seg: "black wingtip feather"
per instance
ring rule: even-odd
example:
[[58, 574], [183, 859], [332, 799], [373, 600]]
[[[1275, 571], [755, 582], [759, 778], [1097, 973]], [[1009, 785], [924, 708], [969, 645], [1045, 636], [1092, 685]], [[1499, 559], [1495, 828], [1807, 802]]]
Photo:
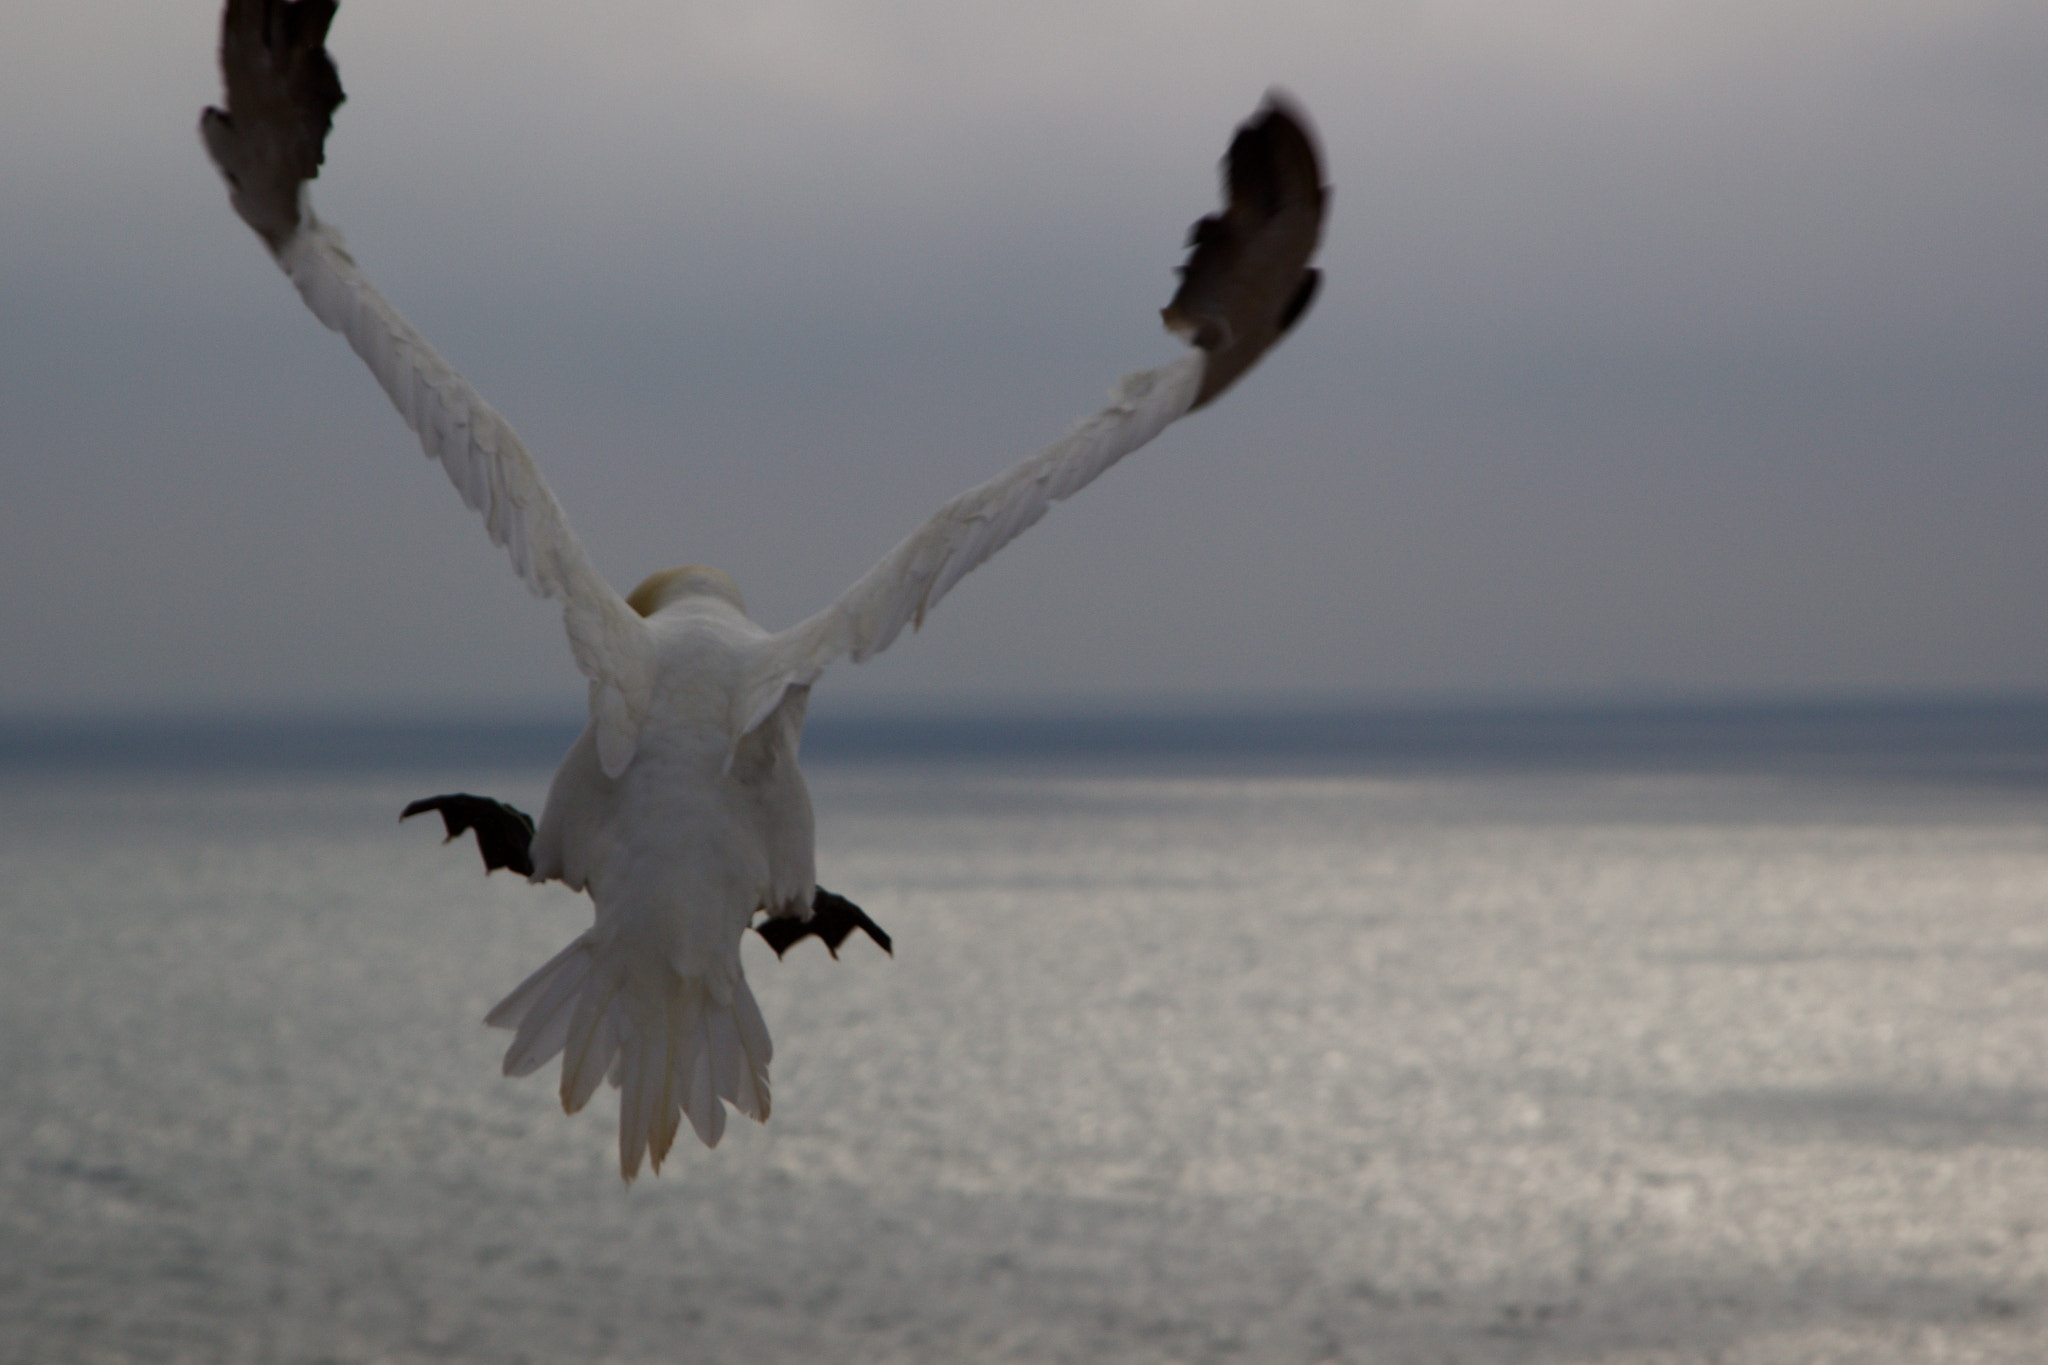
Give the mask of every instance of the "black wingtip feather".
[[227, 0], [222, 11], [219, 54], [224, 88], [224, 107], [209, 107], [201, 114], [201, 138], [229, 187], [232, 206], [274, 252], [282, 249], [301, 225], [300, 191], [304, 183], [316, 176], [324, 160], [324, 141], [344, 96], [337, 68], [323, 45], [337, 9], [337, 0]]
[[1318, 151], [1305, 116], [1282, 92], [1270, 91], [1256, 113], [1236, 130], [1223, 160], [1223, 210], [1197, 220], [1189, 234], [1190, 255], [1180, 271], [1180, 286], [1162, 314], [1167, 326], [1207, 354], [1202, 383], [1194, 406], [1202, 407], [1223, 393], [1303, 315], [1316, 289], [1309, 263], [1319, 244], [1327, 198]]

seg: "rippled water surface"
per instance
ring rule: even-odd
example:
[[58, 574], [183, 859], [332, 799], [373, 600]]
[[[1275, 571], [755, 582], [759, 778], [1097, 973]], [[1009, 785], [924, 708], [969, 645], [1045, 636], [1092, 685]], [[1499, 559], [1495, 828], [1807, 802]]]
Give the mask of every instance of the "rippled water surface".
[[[543, 1079], [503, 1080], [484, 1009], [585, 922], [578, 899], [495, 876], [395, 811], [442, 782], [388, 771], [22, 769], [0, 789], [0, 1359], [27, 1361], [2037, 1361], [2048, 1334], [2048, 801], [2039, 787], [1747, 771], [1301, 772], [842, 760], [814, 768], [822, 876], [895, 934], [895, 959], [853, 941], [835, 963], [812, 941], [781, 962], [752, 942], [746, 964], [776, 1040], [773, 1121], [733, 1124], [716, 1152], [681, 1144], [661, 1178], [619, 1183], [610, 1097], [567, 1119]], [[477, 773], [468, 784], [537, 808], [544, 770]]]

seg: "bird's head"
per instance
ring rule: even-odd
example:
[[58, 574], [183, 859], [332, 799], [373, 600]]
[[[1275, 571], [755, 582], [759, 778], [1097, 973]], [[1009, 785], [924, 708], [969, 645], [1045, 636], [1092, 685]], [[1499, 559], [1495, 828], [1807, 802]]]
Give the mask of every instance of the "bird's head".
[[744, 614], [744, 602], [734, 580], [721, 570], [701, 565], [687, 565], [657, 572], [644, 580], [628, 595], [627, 602], [641, 617], [650, 617], [667, 605], [691, 597], [710, 597], [724, 602]]

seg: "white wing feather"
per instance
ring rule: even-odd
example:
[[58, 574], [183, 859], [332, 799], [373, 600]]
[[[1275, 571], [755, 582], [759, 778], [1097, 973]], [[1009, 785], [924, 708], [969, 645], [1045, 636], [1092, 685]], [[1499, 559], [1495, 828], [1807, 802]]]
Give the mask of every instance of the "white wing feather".
[[821, 612], [775, 636], [762, 653], [763, 667], [748, 692], [743, 733], [771, 712], [787, 685], [808, 685], [832, 662], [843, 655], [860, 662], [889, 647], [907, 623], [915, 628], [958, 581], [1043, 517], [1052, 503], [1077, 493], [1125, 456], [1142, 447], [1193, 407], [1202, 383], [1206, 353], [1193, 349], [1163, 367], [1127, 376], [1111, 404], [1058, 441], [999, 476], [951, 500]]
[[615, 777], [630, 763], [651, 693], [652, 665], [645, 626], [636, 613], [603, 579], [573, 536], [557, 502], [515, 433], [366, 280], [334, 231], [314, 218], [304, 189], [324, 161], [324, 143], [344, 94], [324, 41], [336, 10], [336, 0], [227, 0], [222, 13], [220, 59], [227, 106], [202, 112], [200, 136], [225, 181], [234, 210], [263, 240], [317, 317], [349, 340], [430, 456], [438, 460], [468, 505], [482, 514], [491, 541], [507, 550], [516, 571], [536, 592], [560, 600], [573, 656], [590, 683], [600, 762]]
[[592, 685], [592, 713], [599, 723], [600, 759], [608, 775], [616, 776], [629, 764], [648, 701], [652, 677], [644, 622], [596, 570], [570, 529], [561, 508], [511, 426], [439, 356], [363, 276], [333, 230], [304, 211], [298, 230], [278, 249], [277, 260], [318, 319], [343, 335], [368, 367], [431, 458], [438, 460], [467, 505], [481, 514], [491, 542], [506, 549], [516, 572], [535, 592], [561, 601], [572, 654]]

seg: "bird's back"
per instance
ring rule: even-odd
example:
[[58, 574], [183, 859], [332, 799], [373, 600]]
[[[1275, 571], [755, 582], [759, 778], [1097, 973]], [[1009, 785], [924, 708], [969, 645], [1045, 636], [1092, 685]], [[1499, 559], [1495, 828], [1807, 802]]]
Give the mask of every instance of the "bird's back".
[[645, 1154], [658, 1168], [684, 1116], [708, 1145], [722, 1134], [726, 1102], [758, 1120], [768, 1116], [770, 1041], [739, 960], [741, 937], [756, 911], [802, 913], [814, 894], [811, 807], [796, 760], [807, 690], [793, 687], [763, 723], [736, 737], [729, 720], [762, 632], [727, 603], [688, 603], [659, 610], [649, 621], [656, 662], [653, 704], [641, 723], [631, 763], [615, 778], [601, 768], [596, 720], [574, 743], [555, 778], [533, 845], [536, 879], [558, 879], [591, 893], [595, 923], [492, 1010], [491, 1023], [519, 1030], [505, 1061], [508, 1073], [526, 1074], [560, 1053], [564, 1107], [579, 1109], [606, 1077], [621, 1087], [621, 1170], [631, 1176]]

